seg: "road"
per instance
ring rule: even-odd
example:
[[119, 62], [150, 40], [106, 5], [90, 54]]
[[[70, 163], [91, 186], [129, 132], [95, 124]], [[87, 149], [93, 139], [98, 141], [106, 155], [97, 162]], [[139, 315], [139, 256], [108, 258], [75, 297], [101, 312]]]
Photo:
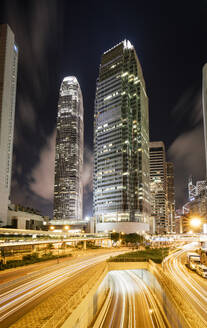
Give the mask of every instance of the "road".
[[180, 250], [172, 254], [166, 258], [163, 264], [163, 268], [165, 273], [176, 283], [179, 288], [180, 292], [183, 296], [194, 308], [202, 317], [206, 322], [206, 328], [207, 326], [207, 280], [206, 280], [190, 270], [185, 266], [185, 259], [187, 251], [191, 251], [195, 249], [195, 245], [190, 244], [185, 246]]
[[31, 308], [35, 305], [35, 301], [39, 303], [42, 299], [43, 296], [47, 294], [62, 284], [66, 281], [85, 270], [91, 266], [104, 261], [112, 255], [115, 256], [123, 252], [113, 252], [105, 254], [93, 256], [92, 255], [86, 259], [76, 260], [76, 263], [65, 265], [60, 268], [51, 269], [50, 272], [45, 272], [43, 269], [41, 273], [37, 272], [38, 276], [33, 276], [32, 274], [28, 277], [24, 278], [27, 280], [20, 280], [0, 285], [0, 324], [1, 328], [7, 327], [17, 320]]
[[100, 327], [107, 328], [134, 328], [138, 327], [149, 328], [154, 327], [166, 328], [170, 326], [157, 300], [149, 288], [136, 273], [136, 270], [128, 270], [124, 271], [113, 271], [108, 274], [111, 282], [111, 286], [110, 290], [111, 296], [111, 301]]

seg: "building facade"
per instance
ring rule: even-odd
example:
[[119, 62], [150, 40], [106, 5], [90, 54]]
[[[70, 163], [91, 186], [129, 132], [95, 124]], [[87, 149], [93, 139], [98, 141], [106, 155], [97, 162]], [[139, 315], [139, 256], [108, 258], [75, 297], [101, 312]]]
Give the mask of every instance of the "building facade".
[[15, 40], [14, 34], [8, 25], [4, 24], [0, 26], [0, 160], [0, 218], [2, 226], [7, 224], [7, 217], [10, 189], [12, 164], [13, 144], [13, 137], [15, 114], [16, 90], [18, 55], [18, 49]]
[[97, 82], [96, 91], [94, 121], [94, 184], [93, 203], [94, 215], [97, 220], [97, 230], [109, 230], [113, 229], [113, 223], [133, 222], [137, 223], [135, 230], [148, 230], [149, 226], [150, 208], [149, 171], [149, 135], [148, 102], [142, 70], [135, 49], [127, 39], [123, 41], [102, 55]]
[[155, 223], [156, 227], [155, 229], [157, 233], [163, 233], [168, 231], [168, 227], [167, 208], [166, 206], [167, 202], [166, 177], [166, 164], [165, 151], [165, 147], [163, 142], [159, 141], [160, 142], [150, 142], [150, 178], [151, 200], [152, 216], [155, 217]]
[[173, 163], [169, 162], [167, 162], [166, 165], [166, 177], [167, 195], [167, 208], [168, 226], [168, 232], [172, 233], [173, 232], [175, 231], [175, 195], [174, 176], [174, 167]]
[[23, 206], [12, 204], [9, 205], [8, 214], [8, 218], [7, 227], [17, 229], [23, 229], [38, 230], [42, 230], [44, 226], [43, 227], [43, 222], [45, 221], [44, 217], [37, 213], [33, 210], [28, 208], [24, 208]]
[[62, 224], [68, 224], [72, 221], [82, 221], [83, 187], [82, 182], [83, 160], [83, 134], [84, 130], [83, 123], [83, 105], [81, 89], [76, 77], [65, 77], [62, 82], [60, 91], [58, 107], [57, 128], [56, 145], [55, 168], [54, 204], [54, 219]]

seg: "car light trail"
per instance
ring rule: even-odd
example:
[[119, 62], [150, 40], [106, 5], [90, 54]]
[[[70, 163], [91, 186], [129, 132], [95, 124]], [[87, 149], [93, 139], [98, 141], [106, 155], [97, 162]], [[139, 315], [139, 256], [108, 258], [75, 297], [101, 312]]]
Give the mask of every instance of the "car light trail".
[[156, 328], [158, 327], [163, 328], [170, 327], [165, 315], [158, 301], [150, 289], [136, 273], [136, 270], [126, 270], [122, 271], [111, 271], [108, 275], [108, 279], [110, 279], [112, 283], [110, 284], [111, 288], [111, 301], [104, 319], [99, 328], [103, 327], [106, 328], [128, 328], [145, 327]]
[[[21, 284], [19, 287], [11, 288], [10, 290], [0, 294], [0, 323], [6, 319], [23, 307], [39, 297], [48, 291], [72, 277], [78, 273], [84, 270], [88, 267], [104, 261], [111, 256], [111, 252], [110, 254], [100, 255], [95, 258], [88, 259], [56, 270], [54, 272], [45, 274], [41, 277], [33, 279], [32, 281]], [[121, 252], [112, 253], [115, 255], [119, 255]]]
[[207, 290], [202, 287], [193, 277], [182, 263], [181, 260], [185, 253], [190, 249], [194, 249], [196, 245], [190, 244], [185, 246], [180, 250], [168, 256], [165, 260], [163, 264], [164, 272], [168, 274], [172, 280], [176, 283], [182, 296], [189, 301], [192, 306], [194, 307], [198, 314], [202, 316], [207, 325]]

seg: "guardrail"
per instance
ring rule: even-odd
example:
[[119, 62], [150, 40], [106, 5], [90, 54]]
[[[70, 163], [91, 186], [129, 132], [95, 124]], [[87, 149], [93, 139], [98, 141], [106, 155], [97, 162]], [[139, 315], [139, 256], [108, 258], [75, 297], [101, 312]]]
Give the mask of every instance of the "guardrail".
[[186, 327], [191, 328], [193, 327], [206, 328], [206, 322], [202, 317], [186, 299], [182, 294], [180, 290], [177, 286], [175, 282], [171, 279], [163, 272], [162, 268], [155, 264], [153, 261], [149, 260], [149, 268], [150, 272], [156, 276], [160, 282], [163, 288], [167, 293], [168, 297], [170, 298], [176, 309], [182, 322], [182, 327]]

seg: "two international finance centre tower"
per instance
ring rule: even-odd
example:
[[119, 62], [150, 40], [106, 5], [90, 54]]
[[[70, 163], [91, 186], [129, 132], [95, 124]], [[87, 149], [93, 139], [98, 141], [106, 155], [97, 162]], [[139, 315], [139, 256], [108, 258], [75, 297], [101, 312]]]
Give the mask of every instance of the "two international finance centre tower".
[[[102, 55], [97, 82], [96, 91], [94, 121], [94, 165], [93, 188], [93, 206], [94, 216], [97, 220], [97, 230], [101, 231], [114, 229], [127, 232], [149, 230], [150, 206], [149, 147], [149, 133], [148, 102], [142, 70], [134, 48], [129, 41], [125, 40]], [[76, 155], [72, 156], [70, 161], [64, 163], [64, 169], [58, 169], [57, 163], [62, 151], [60, 145], [62, 141], [58, 135], [56, 142], [56, 158], [55, 181], [56, 188], [66, 177], [65, 171], [69, 172], [67, 183], [55, 193], [54, 212], [56, 219], [63, 219], [70, 221], [76, 219], [77, 221], [82, 219], [82, 207], [77, 217], [70, 215], [70, 210], [66, 216], [65, 207], [69, 205], [68, 201], [72, 195], [75, 204], [82, 206], [82, 188], [77, 186], [74, 193], [70, 194], [70, 185], [75, 181], [81, 185], [82, 180], [75, 177], [82, 175], [82, 165], [76, 166], [77, 170], [71, 174], [70, 168], [75, 166], [73, 160], [78, 161], [77, 156], [83, 157], [83, 145], [82, 140], [83, 128], [80, 130], [76, 129], [77, 136], [75, 143]], [[72, 101], [66, 104], [59, 101], [58, 123], [64, 107], [66, 111], [71, 111]], [[68, 129], [75, 129], [68, 118]], [[68, 137], [68, 143], [72, 142]], [[63, 204], [67, 202], [65, 206], [57, 204]], [[55, 201], [58, 196], [59, 202]], [[60, 98], [63, 96], [60, 91]]]

